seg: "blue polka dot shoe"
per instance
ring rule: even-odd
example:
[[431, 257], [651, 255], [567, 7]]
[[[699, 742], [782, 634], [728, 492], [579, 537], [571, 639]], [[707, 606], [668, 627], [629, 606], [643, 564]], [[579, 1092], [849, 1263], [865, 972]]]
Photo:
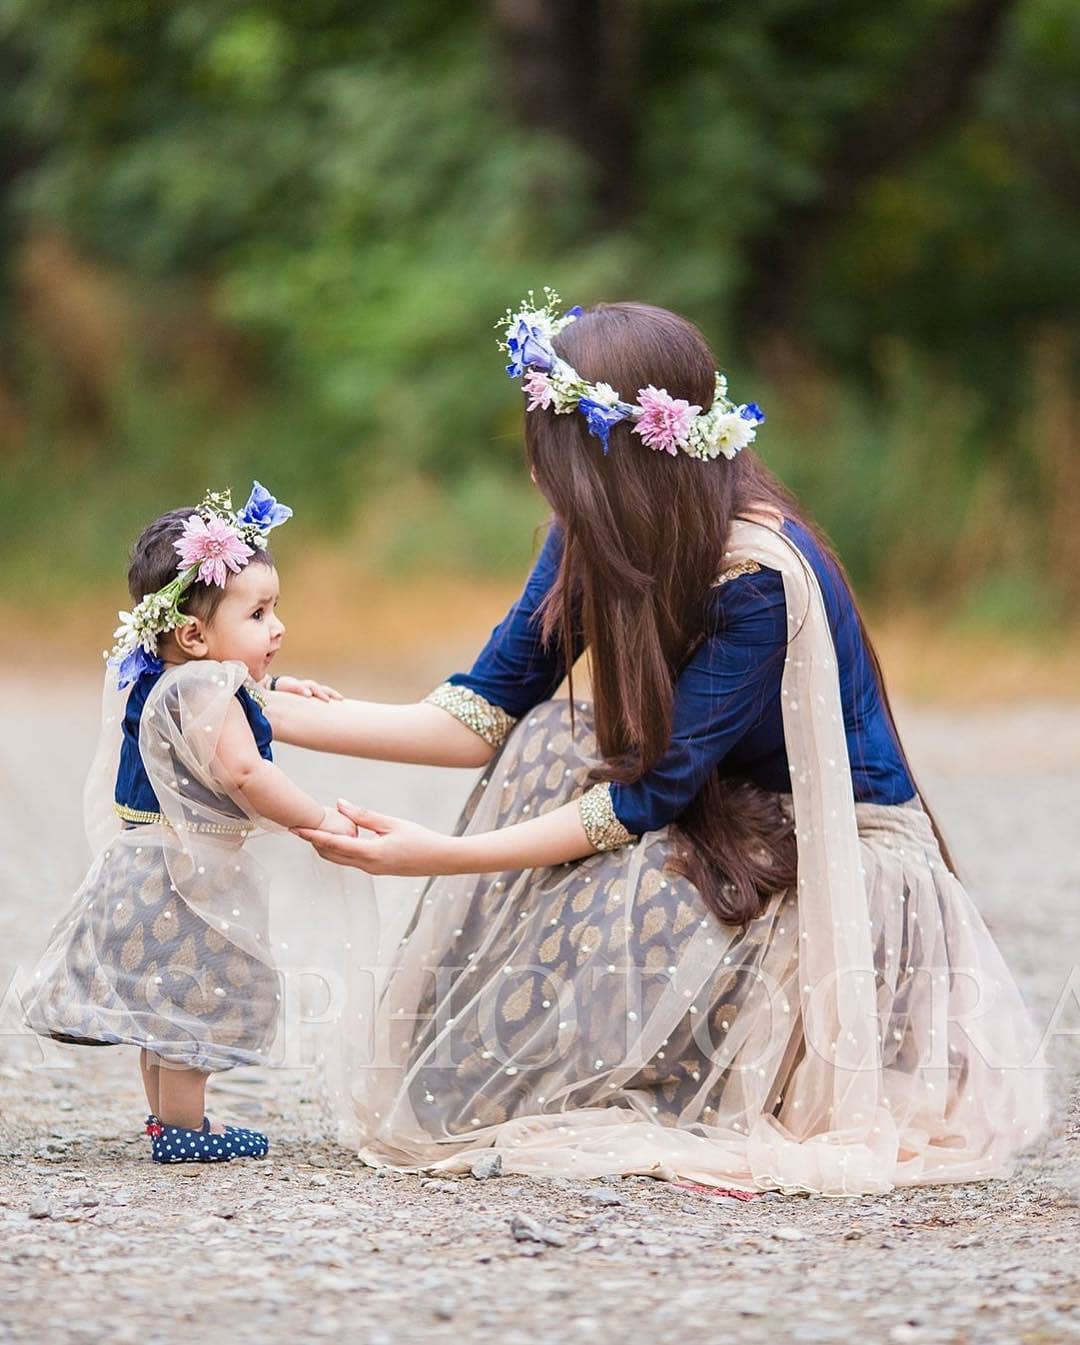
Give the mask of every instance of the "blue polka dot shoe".
[[160, 1163], [197, 1162], [227, 1162], [239, 1157], [264, 1157], [268, 1151], [268, 1139], [262, 1132], [226, 1125], [224, 1134], [212, 1134], [209, 1119], [205, 1117], [200, 1130], [166, 1125], [153, 1116], [147, 1121], [146, 1133], [151, 1137], [152, 1161]]
[[237, 1127], [226, 1125], [224, 1138], [230, 1139], [234, 1146], [234, 1152], [239, 1156], [261, 1158], [267, 1155], [269, 1146], [268, 1137], [263, 1133], [253, 1129]]

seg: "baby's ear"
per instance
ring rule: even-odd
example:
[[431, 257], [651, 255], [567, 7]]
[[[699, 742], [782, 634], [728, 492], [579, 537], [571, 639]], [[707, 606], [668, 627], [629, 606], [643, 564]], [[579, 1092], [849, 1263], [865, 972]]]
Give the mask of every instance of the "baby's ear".
[[192, 659], [201, 659], [207, 656], [208, 651], [203, 624], [198, 618], [193, 618], [183, 625], [174, 629], [171, 635], [180, 651], [185, 657]]

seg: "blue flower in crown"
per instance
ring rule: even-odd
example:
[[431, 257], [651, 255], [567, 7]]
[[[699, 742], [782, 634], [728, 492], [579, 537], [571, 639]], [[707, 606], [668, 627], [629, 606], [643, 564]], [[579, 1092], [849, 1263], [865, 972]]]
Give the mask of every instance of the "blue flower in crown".
[[584, 397], [578, 400], [578, 408], [586, 417], [589, 433], [601, 441], [604, 454], [608, 454], [610, 429], [616, 424], [627, 418], [627, 413], [618, 406], [613, 406], [607, 403]]
[[279, 503], [271, 493], [256, 480], [246, 504], [237, 516], [237, 521], [242, 525], [254, 526], [258, 531], [265, 533], [292, 517], [294, 511], [289, 507]]
[[549, 341], [539, 326], [530, 324], [522, 317], [514, 331], [507, 336], [506, 347], [512, 361], [507, 366], [507, 373], [512, 377], [522, 377], [528, 367], [549, 371], [555, 362], [555, 353]]
[[121, 690], [138, 680], [144, 673], [160, 673], [164, 666], [161, 660], [146, 651], [140, 643], [122, 658], [109, 660], [110, 664], [118, 669], [117, 688]]
[[766, 418], [764, 413], [756, 402], [751, 402], [740, 407], [739, 410], [742, 418], [750, 421], [756, 425], [764, 423]]

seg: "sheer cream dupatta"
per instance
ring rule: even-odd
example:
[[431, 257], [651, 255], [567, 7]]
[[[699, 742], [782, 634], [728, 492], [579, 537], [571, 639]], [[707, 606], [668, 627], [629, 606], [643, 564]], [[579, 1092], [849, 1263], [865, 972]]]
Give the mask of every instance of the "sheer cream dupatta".
[[785, 745], [790, 768], [798, 855], [798, 997], [804, 1052], [783, 1090], [787, 1103], [779, 1118], [763, 1113], [753, 1122], [748, 1139], [748, 1165], [757, 1184], [822, 1192], [887, 1190], [891, 1186], [899, 1136], [882, 1096], [881, 1047], [869, 910], [842, 714], [836, 654], [817, 577], [801, 553], [779, 533], [763, 525], [736, 520], [732, 527], [727, 560], [752, 559], [782, 573], [788, 624], [788, 646], [781, 689]]
[[[818, 579], [798, 549], [780, 534], [760, 524], [736, 521], [731, 534], [731, 559], [749, 557], [782, 572], [789, 625], [789, 648], [780, 692], [798, 844], [799, 998], [805, 1049], [784, 1090], [786, 1104], [778, 1116], [760, 1115], [749, 1134], [748, 1158], [756, 1184], [831, 1194], [879, 1192], [895, 1185], [971, 1179], [1007, 1173], [1012, 1156], [1042, 1132], [1047, 1118], [1045, 1063], [1039, 1059], [1037, 1035], [1015, 983], [969, 894], [944, 865], [928, 824], [878, 834], [873, 821], [887, 810], [853, 802], [835, 651]], [[874, 931], [899, 933], [906, 915], [907, 966], [897, 963], [898, 949], [885, 947], [885, 967], [875, 968]], [[885, 1065], [886, 1035], [904, 1043]]]
[[[102, 732], [83, 796], [87, 836], [97, 856], [90, 877], [122, 849], [150, 854], [163, 866], [174, 897], [198, 917], [215, 947], [227, 945], [276, 972], [280, 983], [277, 1036], [262, 1062], [310, 1072], [327, 1092], [334, 1113], [340, 1109], [348, 1041], [371, 1008], [371, 968], [378, 944], [378, 918], [373, 882], [366, 873], [321, 861], [309, 845], [259, 813], [223, 779], [216, 753], [225, 718], [250, 675], [242, 662], [192, 661], [166, 671], [147, 696], [140, 723], [139, 752], [159, 804], [161, 821], [122, 829], [112, 805], [126, 694], [115, 690], [115, 672], [107, 671], [103, 700]], [[169, 949], [170, 959], [191, 960], [194, 977], [210, 974], [198, 965], [198, 953], [181, 945]], [[238, 977], [236, 985], [222, 984], [221, 994], [242, 996], [251, 977]]]

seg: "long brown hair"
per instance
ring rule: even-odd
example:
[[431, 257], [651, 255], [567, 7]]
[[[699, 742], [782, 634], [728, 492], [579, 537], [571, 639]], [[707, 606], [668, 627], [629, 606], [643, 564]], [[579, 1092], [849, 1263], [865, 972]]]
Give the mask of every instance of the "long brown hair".
[[[646, 448], [625, 422], [613, 427], [606, 456], [582, 417], [537, 410], [525, 415], [527, 458], [538, 485], [564, 529], [561, 568], [541, 608], [541, 638], [557, 642], [571, 668], [575, 625], [580, 622], [589, 652], [598, 747], [605, 761], [590, 778], [631, 783], [649, 770], [670, 746], [676, 680], [703, 635], [710, 588], [721, 571], [731, 522], [752, 507], [766, 505], [799, 522], [814, 536], [850, 594], [851, 584], [830, 542], [792, 495], [749, 448], [731, 460], [701, 461], [680, 452], [676, 457]], [[792, 823], [780, 807], [779, 795], [716, 771], [673, 827], [677, 842], [669, 866], [691, 879], [714, 914], [725, 923], [744, 924], [757, 916], [770, 896], [795, 884], [796, 854]], [[606, 381], [628, 399], [650, 383], [707, 410], [714, 394], [715, 360], [703, 335], [693, 323], [667, 310], [638, 303], [615, 303], [592, 308], [554, 338], [556, 352], [590, 382]], [[901, 758], [908, 762], [896, 730], [880, 664], [853, 596], [852, 600]], [[936, 823], [931, 817], [947, 865], [954, 867]]]

